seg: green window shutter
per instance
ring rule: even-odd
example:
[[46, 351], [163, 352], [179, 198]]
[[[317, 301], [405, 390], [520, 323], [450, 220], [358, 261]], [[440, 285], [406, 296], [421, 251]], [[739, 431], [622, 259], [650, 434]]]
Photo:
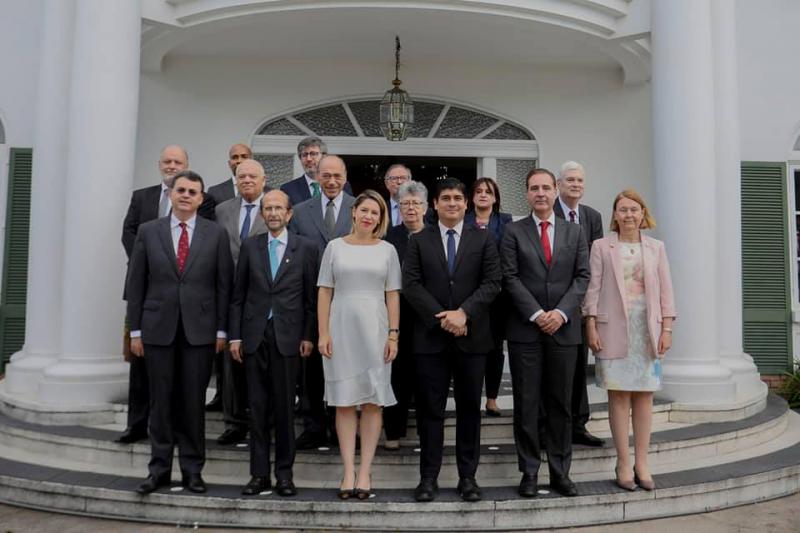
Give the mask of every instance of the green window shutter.
[[764, 162], [742, 162], [741, 184], [742, 188], [742, 276], [743, 298], [743, 342], [745, 351], [753, 357], [761, 374], [780, 374], [791, 368], [792, 350], [791, 298], [790, 293], [786, 168], [784, 163]]
[[2, 296], [0, 300], [0, 374], [4, 371], [5, 364], [13, 354], [23, 347], [25, 335], [25, 310], [27, 290], [32, 164], [32, 149], [12, 148], [10, 154], [6, 222], [6, 232], [2, 284]]

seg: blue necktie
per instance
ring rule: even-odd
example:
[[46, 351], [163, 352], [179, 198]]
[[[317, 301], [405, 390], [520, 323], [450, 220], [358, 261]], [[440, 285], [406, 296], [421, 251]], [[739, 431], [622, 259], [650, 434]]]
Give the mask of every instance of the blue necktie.
[[447, 256], [448, 270], [450, 275], [452, 275], [455, 269], [456, 249], [455, 235], [456, 233], [454, 229], [450, 229], [446, 232], [448, 237], [447, 242]]
[[251, 212], [254, 206], [253, 204], [246, 204], [245, 206], [246, 212], [245, 219], [244, 219], [240, 233], [240, 242], [242, 242], [248, 237], [250, 229], [251, 223]]
[[[269, 242], [268, 250], [270, 269], [273, 282], [274, 282], [276, 274], [278, 270], [279, 264], [277, 253], [277, 248], [280, 243], [279, 239], [274, 239]], [[268, 319], [272, 319], [272, 310], [270, 309]]]

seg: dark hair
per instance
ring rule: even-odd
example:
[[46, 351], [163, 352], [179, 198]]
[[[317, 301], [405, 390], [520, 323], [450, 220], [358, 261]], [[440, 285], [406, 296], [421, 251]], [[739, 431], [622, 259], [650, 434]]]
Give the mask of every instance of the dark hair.
[[199, 182], [201, 186], [201, 192], [204, 192], [204, 183], [203, 179], [200, 175], [193, 171], [189, 170], [186, 170], [176, 173], [172, 180], [172, 188], [176, 182], [180, 178], [184, 178], [192, 182]]
[[546, 174], [550, 176], [552, 180], [554, 188], [556, 187], [556, 179], [554, 174], [550, 171], [544, 168], [534, 168], [527, 174], [526, 179], [526, 191], [527, 191], [529, 184], [530, 177], [537, 174]]
[[495, 202], [492, 207], [493, 213], [498, 213], [500, 210], [500, 195], [499, 186], [493, 178], [487, 177], [480, 177], [472, 185], [470, 189], [469, 200], [469, 209], [474, 210], [475, 208], [473, 201], [475, 195], [478, 187], [483, 184], [485, 185], [493, 191], [495, 198]]
[[462, 193], [466, 197], [466, 187], [463, 182], [455, 178], [448, 177], [438, 181], [436, 184], [436, 193], [435, 197], [437, 201], [443, 191], [450, 189], [455, 189]]

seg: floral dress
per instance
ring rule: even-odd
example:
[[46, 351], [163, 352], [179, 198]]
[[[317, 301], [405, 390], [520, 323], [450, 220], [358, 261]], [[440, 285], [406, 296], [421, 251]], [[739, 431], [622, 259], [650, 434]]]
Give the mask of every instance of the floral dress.
[[627, 313], [628, 353], [626, 358], [596, 360], [596, 386], [609, 390], [632, 391], [656, 391], [661, 389], [661, 361], [655, 357], [648, 329], [641, 243], [620, 243], [618, 248], [623, 272]]

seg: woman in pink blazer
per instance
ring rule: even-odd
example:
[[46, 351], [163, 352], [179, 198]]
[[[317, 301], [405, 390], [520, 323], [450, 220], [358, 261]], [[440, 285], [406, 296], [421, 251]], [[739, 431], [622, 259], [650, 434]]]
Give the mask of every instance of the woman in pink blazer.
[[[647, 459], [651, 430], [653, 393], [661, 387], [661, 360], [672, 345], [672, 323], [676, 315], [669, 267], [663, 242], [643, 235], [640, 230], [654, 228], [655, 223], [640, 195], [634, 190], [625, 190], [616, 196], [613, 206], [612, 235], [593, 242], [590, 260], [591, 278], [582, 309], [586, 320], [587, 341], [595, 356], [597, 386], [608, 390], [609, 420], [613, 439], [617, 453], [616, 484], [625, 489], [635, 491], [637, 484], [646, 490], [653, 490], [655, 485], [650, 472]], [[629, 418], [632, 411], [635, 462], [631, 468], [628, 449]]]

